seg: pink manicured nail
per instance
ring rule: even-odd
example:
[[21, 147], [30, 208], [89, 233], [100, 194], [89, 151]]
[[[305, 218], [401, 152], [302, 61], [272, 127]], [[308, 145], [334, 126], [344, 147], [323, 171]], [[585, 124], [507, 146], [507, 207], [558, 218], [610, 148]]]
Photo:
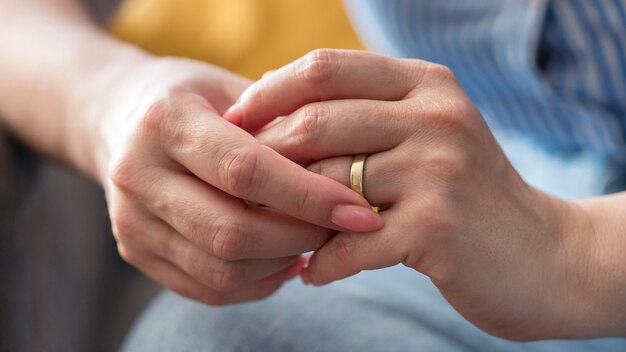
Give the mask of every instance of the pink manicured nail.
[[371, 232], [380, 229], [384, 224], [382, 217], [374, 212], [368, 207], [359, 206], [350, 204], [341, 204], [334, 207], [331, 213], [331, 221], [336, 225], [351, 231], [358, 232]]
[[301, 257], [303, 260], [303, 269], [307, 269], [309, 267], [312, 255], [305, 255]]
[[241, 126], [243, 119], [243, 114], [241, 109], [241, 105], [238, 101], [228, 109], [223, 115], [224, 119], [237, 126]]

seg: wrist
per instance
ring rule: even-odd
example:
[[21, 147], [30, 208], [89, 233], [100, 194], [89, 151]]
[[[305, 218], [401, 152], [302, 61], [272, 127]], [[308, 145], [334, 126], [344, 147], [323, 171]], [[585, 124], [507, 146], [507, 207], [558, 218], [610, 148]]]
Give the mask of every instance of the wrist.
[[624, 303], [626, 299], [626, 282], [622, 268], [626, 268], [624, 252], [618, 253], [615, 238], [611, 237], [603, 227], [603, 214], [599, 214], [593, 205], [594, 201], [568, 201], [551, 198], [555, 207], [558, 221], [560, 248], [559, 253], [555, 255], [558, 277], [563, 299], [557, 304], [561, 309], [561, 317], [565, 323], [562, 324], [562, 338], [593, 338], [615, 336], [623, 336], [626, 328]]
[[588, 272], [587, 301], [583, 303], [589, 306], [589, 317], [581, 317], [587, 324], [586, 328], [592, 333], [586, 337], [626, 337], [626, 282], [626, 237], [623, 225], [623, 202], [619, 196], [614, 195], [571, 202], [579, 209], [586, 226], [579, 226], [580, 235], [585, 237], [588, 248]]
[[128, 93], [129, 88], [127, 82], [136, 70], [153, 60], [153, 57], [137, 48], [123, 44], [114, 43], [117, 45], [111, 45], [105, 55], [106, 59], [93, 64], [83, 71], [84, 78], [77, 84], [69, 87], [68, 97], [71, 115], [81, 118], [76, 128], [81, 129], [70, 135], [78, 137], [73, 141], [69, 141], [67, 146], [72, 164], [81, 171], [103, 184], [112, 145], [116, 134], [122, 133], [122, 120], [127, 117], [129, 111], [123, 111], [124, 106], [119, 106], [120, 97]]

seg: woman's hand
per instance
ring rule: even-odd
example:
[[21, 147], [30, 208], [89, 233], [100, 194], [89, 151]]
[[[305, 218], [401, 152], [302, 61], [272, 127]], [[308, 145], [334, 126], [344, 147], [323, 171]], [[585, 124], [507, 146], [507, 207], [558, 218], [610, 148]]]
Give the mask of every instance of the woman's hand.
[[[154, 57], [134, 47], [112, 38], [92, 23], [78, 0], [9, 0], [0, 2], [0, 52], [4, 52], [0, 64], [0, 124], [32, 148], [63, 161], [100, 181], [105, 190], [113, 228], [121, 255], [128, 261], [164, 285], [186, 296], [211, 304], [225, 304], [261, 298], [276, 290], [285, 280], [298, 274], [303, 263], [300, 254], [320, 247], [335, 230], [368, 231], [382, 227], [382, 218], [372, 213], [366, 201], [336, 182], [311, 173], [255, 140], [251, 135], [223, 120], [221, 114], [249, 84], [247, 80], [210, 65], [189, 60]], [[245, 208], [243, 198], [270, 206], [266, 208]]]
[[[151, 59], [130, 65], [113, 63], [85, 88], [83, 111], [91, 112], [92, 132], [91, 146], [95, 168], [92, 172], [105, 188], [113, 228], [121, 257], [169, 288], [185, 296], [213, 305], [227, 304], [263, 298], [278, 289], [284, 281], [298, 275], [304, 263], [299, 254], [319, 248], [335, 230], [370, 231], [382, 227], [382, 219], [369, 210], [366, 201], [336, 182], [309, 172], [258, 142], [249, 134], [222, 119], [221, 114], [249, 84], [247, 80], [210, 65], [189, 60], [167, 58]], [[269, 206], [247, 209], [243, 198]]]
[[[368, 234], [339, 233], [314, 254], [307, 269], [303, 273], [303, 280], [320, 286], [355, 274], [362, 270], [377, 269], [401, 263], [429, 276], [449, 302], [467, 319], [492, 334], [516, 340], [565, 337], [589, 337], [615, 333], [620, 314], [610, 310], [611, 304], [596, 297], [605, 275], [597, 274], [598, 264], [592, 226], [587, 213], [579, 206], [552, 198], [527, 185], [509, 163], [477, 110], [450, 71], [445, 67], [417, 60], [400, 60], [363, 52], [319, 50], [266, 76], [247, 90], [238, 104], [229, 110], [225, 118], [247, 130], [254, 131], [259, 141], [315, 172], [348, 185], [351, 162], [355, 154], [368, 153], [364, 176], [364, 195], [373, 205], [382, 206], [386, 227]], [[262, 128], [278, 116], [285, 116]], [[607, 321], [611, 321], [613, 330], [607, 329]]]
[[[300, 254], [320, 247], [335, 230], [368, 231], [382, 227], [382, 219], [370, 211], [366, 201], [336, 182], [309, 172], [256, 141], [252, 136], [224, 121], [220, 115], [249, 84], [247, 80], [210, 65], [190, 60], [154, 57], [132, 46], [114, 39], [93, 24], [78, 0], [7, 0], [0, 5], [0, 124], [32, 148], [63, 161], [100, 181], [105, 190], [113, 228], [121, 255], [129, 262], [174, 291], [209, 304], [225, 304], [261, 298], [276, 290], [285, 280], [298, 274], [303, 263]], [[256, 201], [272, 208], [246, 208], [243, 199]], [[355, 218], [363, 220], [354, 227]]]

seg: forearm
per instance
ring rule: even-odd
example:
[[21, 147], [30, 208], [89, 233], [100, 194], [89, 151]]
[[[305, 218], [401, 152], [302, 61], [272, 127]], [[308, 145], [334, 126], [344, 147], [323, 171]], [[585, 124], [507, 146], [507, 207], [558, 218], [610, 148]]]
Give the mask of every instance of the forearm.
[[88, 144], [90, 137], [88, 131], [96, 126], [90, 119], [98, 118], [95, 114], [88, 114], [88, 107], [84, 102], [95, 96], [106, 94], [106, 82], [99, 73], [114, 70], [123, 70], [126, 63], [143, 59], [145, 54], [108, 36], [94, 25], [77, 0], [3, 0], [0, 4], [0, 56], [0, 118], [5, 128], [36, 150], [68, 163], [93, 176], [96, 172], [94, 154]]

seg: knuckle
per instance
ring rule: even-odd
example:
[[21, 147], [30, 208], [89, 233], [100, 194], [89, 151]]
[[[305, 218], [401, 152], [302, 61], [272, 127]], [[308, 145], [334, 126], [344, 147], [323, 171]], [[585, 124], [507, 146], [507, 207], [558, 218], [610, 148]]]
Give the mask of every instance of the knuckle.
[[451, 93], [443, 95], [432, 96], [427, 100], [427, 104], [422, 104], [422, 123], [427, 126], [440, 133], [449, 136], [453, 136], [456, 138], [462, 138], [474, 135], [477, 131], [479, 125], [476, 120], [476, 117], [481, 115], [470, 101], [460, 94]]
[[425, 164], [425, 168], [431, 175], [444, 182], [446, 188], [452, 188], [460, 182], [467, 182], [471, 176], [472, 172], [472, 163], [468, 159], [463, 152], [459, 151], [455, 148], [445, 148], [441, 147], [435, 152], [426, 157]]
[[178, 257], [185, 254], [184, 248], [176, 238], [180, 235], [176, 233], [173, 233], [167, 236], [157, 244], [159, 252], [164, 258], [168, 258], [174, 260]]
[[183, 249], [176, 251], [174, 255], [169, 258], [188, 274], [193, 277], [202, 281], [200, 279], [206, 276], [205, 272], [206, 262], [205, 258], [197, 256], [193, 251], [186, 249]]
[[307, 81], [314, 85], [319, 85], [332, 78], [339, 68], [340, 56], [339, 51], [331, 49], [317, 49], [305, 55], [303, 67], [301, 71], [301, 76]]
[[113, 165], [109, 174], [109, 178], [112, 184], [118, 188], [126, 192], [133, 192], [137, 186], [137, 180], [142, 178], [137, 176], [142, 170], [139, 164], [128, 158], [123, 158], [123, 159], [113, 164]]
[[253, 197], [257, 192], [260, 181], [259, 179], [260, 175], [257, 171], [259, 160], [259, 148], [255, 146], [247, 146], [229, 150], [221, 159], [219, 166], [221, 181], [227, 192], [239, 198]]
[[[428, 86], [435, 87], [444, 88], [448, 90], [453, 89], [460, 89], [461, 85], [453, 71], [448, 67], [444, 65], [429, 62], [421, 60], [409, 59], [407, 67], [409, 71], [408, 76], [412, 78], [416, 85], [409, 96], [413, 96], [417, 94], [417, 87], [427, 83]], [[441, 95], [440, 92], [431, 98], [433, 99], [435, 104]]]
[[436, 109], [431, 115], [435, 118], [435, 123], [445, 130], [452, 133], [465, 133], [471, 130], [475, 126], [475, 122], [472, 118], [472, 116], [476, 115], [472, 104], [465, 99], [461, 99], [455, 96], [450, 96], [439, 100], [437, 104], [432, 107]]
[[171, 219], [174, 229], [181, 235], [204, 251], [211, 251], [213, 224], [222, 217], [221, 213], [210, 207], [204, 202], [199, 202], [195, 199], [186, 199], [185, 197], [175, 198], [163, 198], [150, 202], [150, 208], [155, 209], [157, 214], [166, 214]]
[[447, 66], [441, 64], [433, 63], [428, 63], [426, 67], [425, 67], [427, 74], [435, 79], [446, 82], [458, 83], [456, 76], [452, 70]]
[[125, 242], [135, 234], [136, 228], [136, 220], [131, 212], [127, 210], [120, 206], [117, 206], [111, 211], [110, 216], [112, 230], [118, 242]]
[[163, 96], [150, 106], [139, 122], [138, 133], [141, 137], [148, 138], [155, 140], [165, 149], [198, 148], [205, 140], [206, 136], [196, 132], [198, 128], [193, 128], [191, 116], [192, 117], [199, 111], [214, 111], [213, 107], [203, 98], [192, 91], [181, 86], [173, 86], [163, 93]]
[[218, 260], [217, 263], [207, 257], [199, 257], [189, 252], [184, 253], [180, 253], [181, 256], [178, 261], [182, 269], [189, 275], [200, 283], [205, 286], [221, 292], [227, 292], [233, 290], [236, 283], [234, 278], [230, 277], [227, 265]]
[[245, 267], [237, 263], [225, 262], [221, 262], [220, 264], [216, 264], [212, 272], [212, 278], [211, 280], [214, 288], [220, 292], [230, 292], [235, 290], [240, 287], [245, 275], [244, 269]]
[[241, 223], [232, 219], [221, 218], [218, 220], [214, 221], [212, 228], [212, 239], [211, 248], [214, 255], [219, 258], [224, 260], [231, 261], [242, 259], [247, 250], [249, 237], [243, 229]]
[[152, 135], [159, 135], [162, 128], [163, 124], [166, 120], [167, 113], [166, 112], [167, 108], [166, 107], [167, 105], [164, 99], [160, 99], [152, 104], [145, 113], [140, 121], [139, 128], [142, 132]]
[[322, 162], [316, 162], [306, 167], [306, 169], [310, 172], [317, 174], [323, 175], [325, 169]]
[[423, 60], [415, 59], [394, 59], [396, 63], [398, 62], [406, 69], [405, 75], [413, 81], [415, 85], [419, 85], [423, 80], [428, 72], [428, 68], [432, 63]]
[[306, 218], [309, 213], [310, 215], [312, 204], [317, 203], [312, 200], [313, 196], [311, 187], [305, 186], [296, 198], [295, 207], [295, 214], [300, 218]]
[[321, 175], [341, 183], [344, 183], [347, 176], [348, 176], [348, 172], [343, 161], [337, 160], [322, 160], [309, 165], [305, 168], [310, 172], [316, 174]]
[[315, 103], [304, 106], [296, 112], [294, 118], [293, 135], [297, 144], [300, 146], [305, 146], [314, 147], [319, 141], [329, 120], [330, 112], [327, 104]]

